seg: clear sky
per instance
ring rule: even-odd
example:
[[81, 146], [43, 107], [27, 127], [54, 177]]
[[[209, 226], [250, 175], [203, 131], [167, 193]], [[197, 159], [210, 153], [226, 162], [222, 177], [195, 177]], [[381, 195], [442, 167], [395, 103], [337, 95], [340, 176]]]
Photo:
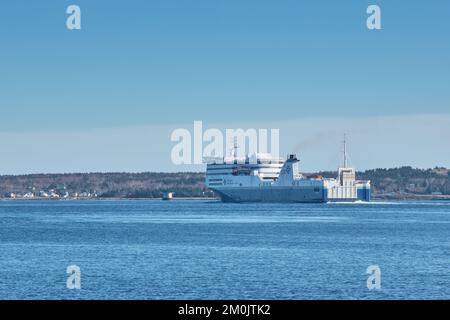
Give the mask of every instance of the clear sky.
[[[339, 144], [344, 131], [352, 132], [352, 152], [359, 168], [386, 167], [405, 165], [424, 167], [439, 165], [450, 166], [450, 91], [450, 1], [446, 0], [370, 0], [130, 0], [126, 1], [58, 0], [32, 1], [16, 0], [1, 2], [0, 12], [0, 174], [43, 172], [102, 171], [154, 171], [201, 170], [201, 167], [178, 168], [170, 164], [170, 131], [177, 127], [192, 127], [193, 120], [201, 120], [206, 124], [234, 128], [239, 125], [280, 129], [282, 152], [289, 152], [306, 141], [314, 141], [322, 147], [309, 150], [305, 147], [305, 167], [309, 170], [332, 169], [334, 164], [329, 161], [340, 149], [328, 147]], [[382, 30], [370, 31], [366, 28], [366, 9], [369, 4], [378, 4], [382, 11]], [[71, 4], [80, 5], [82, 14], [82, 29], [70, 31], [66, 28], [66, 7]]]

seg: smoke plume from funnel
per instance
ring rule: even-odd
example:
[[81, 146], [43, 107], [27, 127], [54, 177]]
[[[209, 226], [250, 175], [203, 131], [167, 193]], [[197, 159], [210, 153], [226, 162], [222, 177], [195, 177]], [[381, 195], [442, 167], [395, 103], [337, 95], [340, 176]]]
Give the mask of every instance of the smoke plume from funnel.
[[322, 131], [307, 137], [295, 146], [293, 154], [298, 154], [301, 152], [303, 152], [316, 145], [324, 144], [331, 141], [335, 140], [336, 138], [340, 133], [340, 132], [336, 130], [330, 131]]

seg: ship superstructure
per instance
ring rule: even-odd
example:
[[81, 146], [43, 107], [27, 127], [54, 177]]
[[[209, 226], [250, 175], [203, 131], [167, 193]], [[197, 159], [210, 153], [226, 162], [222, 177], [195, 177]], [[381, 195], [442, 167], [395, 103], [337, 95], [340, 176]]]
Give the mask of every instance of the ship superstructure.
[[289, 155], [285, 162], [280, 158], [275, 158], [267, 154], [254, 154], [250, 156], [239, 158], [234, 155], [221, 159], [211, 159], [207, 160], [206, 186], [214, 191], [225, 202], [305, 202], [370, 201], [370, 181], [356, 180], [356, 174], [355, 169], [347, 166], [346, 148], [344, 142], [344, 157], [343, 166], [339, 168], [337, 178], [325, 178], [321, 176], [305, 176], [300, 173], [299, 166], [299, 161], [295, 155]]

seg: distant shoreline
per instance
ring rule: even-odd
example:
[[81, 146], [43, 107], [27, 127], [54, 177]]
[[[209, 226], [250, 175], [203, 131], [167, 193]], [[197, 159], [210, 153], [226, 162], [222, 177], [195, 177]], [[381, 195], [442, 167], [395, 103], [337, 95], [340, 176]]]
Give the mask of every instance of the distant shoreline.
[[[24, 202], [41, 201], [162, 201], [166, 202], [179, 201], [220, 201], [220, 198], [206, 197], [185, 197], [173, 198], [169, 200], [165, 200], [161, 198], [126, 198], [120, 197], [104, 198], [100, 197], [92, 198], [53, 198], [36, 197], [32, 198], [0, 198], [0, 202], [11, 202], [20, 201]], [[383, 201], [450, 201], [450, 196], [415, 195], [409, 195], [400, 197], [386, 196], [376, 196], [371, 199], [372, 202]]]
[[139, 200], [162, 201], [168, 201], [166, 202], [187, 200], [192, 201], [204, 201], [208, 200], [213, 201], [219, 201], [219, 198], [205, 197], [185, 197], [173, 198], [169, 200], [164, 200], [161, 198], [129, 198], [117, 197], [105, 198], [101, 197], [89, 198], [53, 198], [37, 197], [32, 198], [0, 198], [0, 201], [40, 201], [44, 200], [49, 201], [107, 201], [112, 200], [110, 201], [115, 201], [119, 200], [124, 201], [130, 200], [131, 201]]
[[[205, 172], [188, 172], [166, 173], [161, 172], [121, 173], [115, 173], [81, 173], [59, 174], [40, 174], [17, 176], [8, 176], [0, 175], [0, 199], [25, 200], [41, 200], [45, 199], [76, 200], [98, 199], [107, 200], [143, 199], [148, 200], [160, 199], [164, 194], [173, 193], [175, 200], [192, 200], [213, 199], [217, 198], [212, 191], [205, 186]], [[356, 173], [358, 179], [371, 181], [373, 200], [450, 200], [450, 169], [439, 167], [427, 169], [417, 169], [410, 167], [400, 167], [402, 168], [368, 170]], [[336, 177], [337, 172], [318, 172], [318, 174], [326, 178]]]
[[414, 201], [415, 200], [427, 200], [434, 201], [438, 200], [449, 201], [450, 199], [450, 195], [431, 195], [427, 194], [423, 195], [413, 194], [407, 194], [389, 195], [385, 195], [381, 194], [383, 195], [377, 195], [372, 197], [372, 200], [376, 201], [389, 200], [405, 201], [410, 200]]

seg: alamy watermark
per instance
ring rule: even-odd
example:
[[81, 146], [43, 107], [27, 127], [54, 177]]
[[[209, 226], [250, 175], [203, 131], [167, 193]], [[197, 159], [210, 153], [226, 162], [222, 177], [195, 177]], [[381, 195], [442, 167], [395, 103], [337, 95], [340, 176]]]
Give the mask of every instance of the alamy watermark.
[[72, 289], [70, 290], [77, 289], [81, 289], [81, 270], [79, 266], [75, 265], [71, 265], [67, 267], [66, 272], [69, 275], [67, 279], [66, 284], [67, 289]]
[[[171, 155], [171, 159], [173, 163], [177, 165], [186, 164], [201, 164], [210, 158], [224, 158], [229, 155], [233, 156], [232, 160], [241, 163], [246, 162], [246, 155], [250, 156], [258, 153], [268, 154], [275, 158], [279, 158], [279, 129], [258, 129], [250, 128], [245, 130], [241, 128], [235, 129], [225, 129], [225, 135], [220, 129], [212, 128], [203, 131], [203, 121], [194, 121], [193, 128], [193, 133], [189, 130], [185, 128], [179, 128], [174, 130], [171, 135], [171, 141], [178, 143], [172, 148]], [[257, 161], [256, 157], [251, 157], [247, 160], [251, 163]]]
[[[81, 9], [78, 5], [72, 4], [67, 7], [66, 12], [69, 16], [66, 20], [66, 25], [69, 30], [81, 30]], [[369, 30], [381, 30], [381, 10], [380, 6], [372, 4], [368, 6], [366, 12], [369, 16], [366, 21], [366, 25]]]
[[368, 29], [371, 30], [380, 30], [381, 28], [381, 8], [377, 5], [369, 5], [366, 11], [370, 16], [367, 19], [366, 24]]
[[[194, 121], [193, 130], [182, 128], [175, 129], [172, 133], [170, 138], [172, 142], [176, 142], [171, 151], [171, 159], [174, 164], [180, 165], [203, 164], [207, 158], [221, 158], [226, 159], [227, 155], [233, 155], [229, 158], [239, 163], [247, 161], [252, 163], [257, 161], [257, 157], [252, 157], [246, 158], [246, 155], [250, 155], [258, 153], [270, 153], [272, 157], [277, 158], [280, 154], [279, 145], [280, 129], [250, 128], [244, 129], [240, 128], [234, 129], [225, 129], [224, 132], [216, 128], [209, 128], [203, 131], [203, 125], [202, 121]], [[381, 30], [382, 26], [381, 21], [381, 7], [373, 4], [368, 6], [366, 12], [368, 16], [366, 22], [367, 29], [372, 30]], [[81, 30], [81, 8], [77, 5], [73, 4], [67, 7], [66, 12], [69, 16], [66, 19], [66, 27], [70, 30]], [[381, 289], [381, 268], [377, 265], [370, 265], [365, 272], [369, 275], [366, 282], [368, 290]], [[66, 286], [69, 289], [81, 289], [81, 270], [79, 266], [71, 265], [65, 270], [68, 275]]]
[[377, 265], [371, 265], [367, 268], [366, 273], [370, 275], [369, 276], [367, 280], [367, 288], [370, 290], [378, 289], [377, 290], [381, 289], [381, 270], [379, 266]]
[[69, 16], [66, 21], [66, 27], [70, 30], [80, 30], [81, 28], [81, 10], [79, 6], [75, 5], [71, 5], [67, 7], [66, 12]]

